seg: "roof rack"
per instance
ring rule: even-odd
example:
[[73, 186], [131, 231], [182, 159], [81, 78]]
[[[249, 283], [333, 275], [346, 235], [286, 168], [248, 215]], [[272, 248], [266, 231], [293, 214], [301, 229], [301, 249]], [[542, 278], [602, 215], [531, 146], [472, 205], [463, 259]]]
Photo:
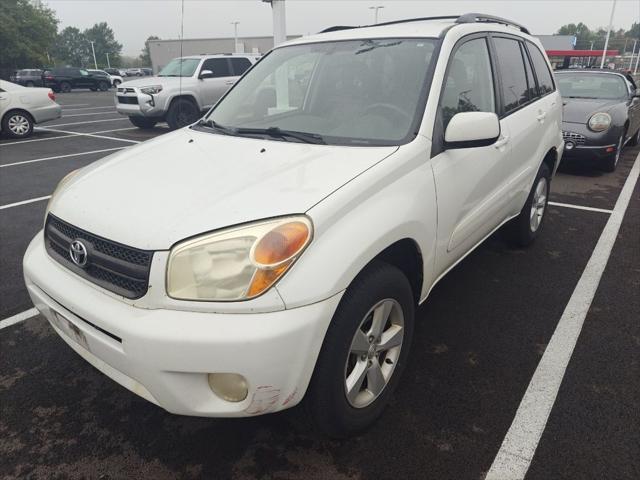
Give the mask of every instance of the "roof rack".
[[455, 23], [461, 24], [466, 23], [478, 23], [480, 22], [495, 23], [516, 27], [526, 34], [530, 34], [529, 30], [525, 27], [515, 22], [500, 17], [476, 13], [469, 13], [462, 15], [436, 16], [415, 18], [391, 21], [374, 25], [356, 26], [333, 26], [327, 28], [318, 33], [327, 33], [336, 31], [360, 28], [382, 26], [413, 22], [433, 20], [455, 20]]

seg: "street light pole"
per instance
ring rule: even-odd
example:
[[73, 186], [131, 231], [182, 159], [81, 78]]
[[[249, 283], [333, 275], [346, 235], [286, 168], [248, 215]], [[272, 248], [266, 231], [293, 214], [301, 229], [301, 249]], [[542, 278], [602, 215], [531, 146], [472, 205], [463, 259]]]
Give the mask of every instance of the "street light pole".
[[93, 57], [94, 61], [94, 66], [96, 70], [97, 68], [97, 64], [95, 52], [94, 45], [94, 41], [90, 41], [92, 48]]
[[374, 10], [374, 24], [378, 24], [378, 11], [381, 9], [386, 8], [383, 6], [372, 6], [368, 7], [370, 10]]
[[[629, 70], [631, 70], [633, 65], [633, 60], [634, 58], [637, 41], [637, 39], [635, 39], [633, 44], [632, 53], [629, 68]], [[640, 56], [640, 49], [638, 53]]]
[[611, 32], [616, 3], [617, 0], [613, 0], [613, 1], [610, 18], [606, 37], [604, 49], [602, 57], [600, 69], [604, 69], [604, 64]]
[[232, 22], [231, 23], [234, 27], [234, 53], [238, 53], [238, 24], [241, 22], [237, 21]]
[[109, 53], [106, 53], [107, 62], [108, 68], [111, 68], [110, 63], [109, 57]]

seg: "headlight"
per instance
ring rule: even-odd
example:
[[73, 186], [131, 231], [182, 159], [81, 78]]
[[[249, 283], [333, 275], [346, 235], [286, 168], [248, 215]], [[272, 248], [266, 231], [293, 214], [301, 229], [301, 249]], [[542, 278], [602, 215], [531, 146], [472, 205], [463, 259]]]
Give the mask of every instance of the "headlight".
[[250, 299], [264, 293], [280, 278], [285, 274], [311, 241], [313, 229], [310, 219], [305, 216], [295, 216], [263, 221], [208, 234], [177, 244], [170, 253], [167, 269], [167, 292], [170, 297], [183, 300], [234, 301]]
[[588, 122], [589, 129], [595, 132], [601, 132], [606, 130], [610, 127], [611, 123], [611, 116], [606, 113], [594, 113], [590, 118]]
[[149, 86], [140, 88], [140, 92], [147, 94], [156, 94], [162, 91], [163, 87], [160, 85], [156, 85], [154, 86]]
[[61, 179], [48, 201], [45, 212], [45, 219], [49, 212], [51, 204], [55, 197], [57, 193], [59, 193], [70, 180], [78, 173], [80, 169], [77, 169], [70, 172], [65, 176]]

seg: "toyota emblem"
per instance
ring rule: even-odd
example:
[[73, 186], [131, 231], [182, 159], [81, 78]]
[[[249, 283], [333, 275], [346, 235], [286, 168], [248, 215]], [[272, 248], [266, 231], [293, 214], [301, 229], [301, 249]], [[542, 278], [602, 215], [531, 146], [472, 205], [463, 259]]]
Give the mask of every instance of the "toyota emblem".
[[74, 264], [80, 267], [84, 267], [86, 265], [88, 257], [88, 253], [85, 245], [79, 240], [74, 240], [70, 245], [69, 251], [70, 257]]

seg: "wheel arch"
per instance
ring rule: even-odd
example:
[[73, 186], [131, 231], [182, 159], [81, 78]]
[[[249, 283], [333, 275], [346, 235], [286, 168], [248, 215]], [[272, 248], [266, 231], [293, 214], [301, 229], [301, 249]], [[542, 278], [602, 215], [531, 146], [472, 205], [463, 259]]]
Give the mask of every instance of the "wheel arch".
[[551, 147], [545, 154], [542, 160], [542, 164], [546, 164], [550, 170], [552, 176], [555, 175], [556, 170], [559, 164], [559, 161], [557, 149], [555, 147]]
[[387, 263], [401, 270], [408, 280], [411, 285], [413, 295], [416, 305], [420, 300], [424, 278], [424, 266], [422, 253], [418, 244], [413, 238], [403, 238], [388, 246], [369, 261], [362, 270], [368, 268], [373, 262], [380, 261]]

